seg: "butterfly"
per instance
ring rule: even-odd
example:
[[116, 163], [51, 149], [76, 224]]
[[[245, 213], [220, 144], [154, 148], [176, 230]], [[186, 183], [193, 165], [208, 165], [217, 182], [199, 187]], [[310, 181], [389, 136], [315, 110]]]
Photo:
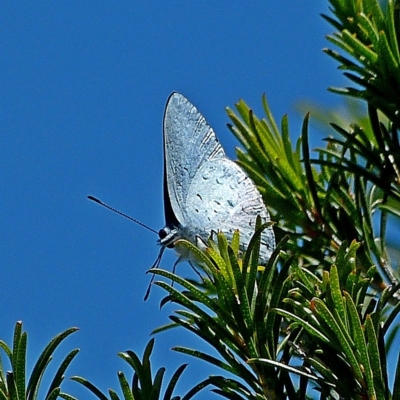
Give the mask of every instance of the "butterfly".
[[[175, 247], [176, 240], [185, 239], [195, 244], [206, 243], [212, 232], [223, 232], [230, 240], [235, 230], [239, 228], [241, 243], [241, 250], [246, 250], [254, 230], [257, 216], [261, 216], [263, 223], [271, 220], [257, 187], [240, 166], [227, 157], [213, 130], [195, 106], [181, 94], [175, 92], [170, 95], [166, 105], [163, 122], [164, 150], [164, 179], [163, 184], [165, 227], [159, 231], [159, 243], [162, 247], [159, 257], [160, 259], [164, 249]], [[275, 247], [274, 234], [271, 225], [261, 233], [260, 263], [265, 265]], [[186, 254], [181, 254], [180, 259], [185, 258]]]

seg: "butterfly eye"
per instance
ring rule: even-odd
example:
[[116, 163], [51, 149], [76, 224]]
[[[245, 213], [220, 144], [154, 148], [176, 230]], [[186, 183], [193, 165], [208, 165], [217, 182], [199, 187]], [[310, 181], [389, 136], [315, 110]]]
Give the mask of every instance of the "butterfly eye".
[[160, 239], [164, 239], [168, 234], [165, 229], [160, 229], [162, 230], [159, 230], [158, 234]]
[[[164, 246], [169, 248], [173, 248], [174, 247], [174, 243], [176, 239], [174, 234], [172, 234], [171, 229], [167, 227], [165, 227], [158, 232], [160, 240], [160, 243]], [[163, 240], [166, 239], [165, 241]]]

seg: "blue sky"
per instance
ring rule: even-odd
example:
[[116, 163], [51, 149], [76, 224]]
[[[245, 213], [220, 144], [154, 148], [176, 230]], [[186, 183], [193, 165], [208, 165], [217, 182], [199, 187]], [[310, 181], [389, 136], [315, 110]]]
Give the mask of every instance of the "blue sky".
[[[141, 355], [151, 330], [168, 322], [168, 307], [159, 311], [159, 302], [164, 293], [156, 287], [146, 303], [143, 298], [149, 279], [145, 272], [157, 257], [156, 235], [88, 201], [85, 195], [92, 194], [158, 230], [164, 223], [162, 193], [162, 119], [165, 102], [172, 91], [180, 91], [195, 104], [214, 128], [227, 153], [232, 157], [237, 143], [226, 127], [228, 120], [224, 108], [243, 98], [261, 115], [261, 94], [266, 93], [276, 119], [288, 112], [293, 135], [297, 137], [302, 117], [294, 109], [299, 101], [310, 100], [331, 108], [342, 103], [340, 98], [327, 92], [327, 87], [344, 82], [334, 62], [320, 51], [328, 44], [324, 37], [333, 30], [318, 14], [327, 11], [327, 2], [288, 0], [277, 2], [212, 2], [96, 2], [2, 2], [0, 7], [1, 51], [1, 96], [0, 179], [2, 282], [0, 338], [10, 343], [15, 322], [21, 319], [29, 335], [29, 359], [32, 363], [51, 338], [68, 327], [77, 326], [81, 330], [66, 341], [60, 352], [60, 356], [76, 346], [82, 350], [68, 372], [86, 377], [102, 389], [118, 388], [116, 371], [126, 369], [116, 353], [130, 348]], [[198, 340], [176, 330], [157, 336], [153, 361], [157, 367], [167, 366], [167, 377], [180, 363], [193, 361], [168, 350], [173, 345], [199, 345]], [[208, 366], [192, 364], [185, 373], [181, 391], [207, 376]], [[66, 388], [74, 396], [93, 398], [74, 383], [68, 383]], [[170, 269], [175, 259], [174, 251], [167, 251], [161, 264]], [[208, 392], [197, 398], [212, 398]]]

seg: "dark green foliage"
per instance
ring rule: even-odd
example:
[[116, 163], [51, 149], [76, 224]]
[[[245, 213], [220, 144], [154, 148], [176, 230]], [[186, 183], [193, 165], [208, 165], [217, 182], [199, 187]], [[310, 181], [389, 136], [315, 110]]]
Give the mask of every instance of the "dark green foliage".
[[[308, 394], [319, 392], [321, 398], [390, 398], [390, 389], [388, 385], [386, 352], [380, 346], [385, 340], [385, 335], [393, 319], [386, 318], [385, 311], [391, 296], [386, 288], [378, 302], [370, 292], [370, 285], [375, 274], [374, 266], [364, 276], [356, 264], [356, 255], [360, 244], [342, 245], [337, 254], [337, 262], [329, 266], [320, 277], [299, 266], [293, 257], [288, 258], [283, 249], [287, 243], [281, 243], [268, 265], [264, 267], [252, 266], [253, 256], [245, 257], [241, 268], [236, 251], [225, 243], [216, 250], [212, 242], [208, 254], [202, 253], [189, 242], [182, 242], [190, 251], [197, 252], [199, 263], [216, 291], [212, 294], [206, 293], [207, 285], [197, 285], [170, 272], [157, 269], [152, 271], [173, 281], [175, 286], [162, 281], [155, 282], [168, 292], [167, 301], [181, 305], [180, 310], [171, 315], [172, 324], [156, 330], [158, 332], [175, 327], [184, 328], [198, 336], [219, 353], [220, 359], [199, 350], [177, 347], [173, 350], [201, 359], [220, 368], [232, 376], [228, 379], [226, 375], [210, 377], [206, 382], [217, 387], [213, 391], [231, 399], [303, 398]], [[301, 385], [296, 388], [296, 375], [300, 377]], [[252, 279], [252, 267], [256, 270], [256, 279]], [[219, 242], [225, 242], [223, 235], [218, 235]], [[177, 289], [176, 284], [181, 285], [185, 290]]]
[[109, 398], [104, 394], [94, 385], [84, 378], [75, 376], [71, 378], [80, 383], [101, 400], [118, 400], [122, 399], [127, 400], [156, 400], [160, 399], [165, 400], [189, 400], [205, 386], [208, 382], [200, 383], [194, 387], [183, 397], [173, 395], [177, 382], [187, 366], [186, 364], [182, 365], [176, 370], [162, 396], [162, 385], [165, 372], [165, 368], [160, 368], [153, 378], [152, 372], [150, 358], [154, 345], [154, 339], [151, 339], [147, 345], [143, 357], [142, 362], [135, 353], [130, 351], [119, 353], [119, 356], [128, 363], [134, 372], [131, 384], [129, 384], [125, 374], [121, 372], [117, 373], [123, 397], [118, 396], [114, 390], [108, 389]]
[[[288, 246], [294, 253], [302, 257], [305, 265], [314, 269], [330, 263], [343, 242], [355, 240], [364, 244], [358, 253], [360, 267], [365, 271], [374, 264], [374, 256], [386, 267], [388, 263], [387, 256], [384, 252], [382, 246], [377, 246], [376, 237], [374, 233], [372, 217], [375, 212], [382, 209], [385, 194], [360, 174], [361, 166], [356, 164], [353, 169], [347, 169], [343, 166], [348, 162], [355, 162], [355, 157], [352, 153], [347, 159], [345, 145], [340, 146], [339, 140], [329, 139], [327, 149], [319, 149], [319, 157], [311, 160], [308, 145], [308, 115], [304, 121], [302, 133], [293, 151], [289, 139], [287, 118], [282, 118], [282, 133], [277, 130], [275, 122], [271, 120], [270, 111], [266, 112], [266, 119], [258, 119], [244, 102], [240, 101], [236, 106], [241, 119], [236, 116], [231, 109], [227, 112], [235, 124], [231, 129], [248, 152], [238, 151], [239, 162], [256, 182], [265, 198], [276, 223], [276, 232], [278, 238], [288, 233], [290, 240]], [[385, 243], [385, 230], [380, 229], [380, 243]], [[381, 279], [376, 275], [376, 285], [381, 286]], [[264, 173], [258, 176], [252, 172], [256, 169]], [[264, 151], [258, 145], [261, 141], [265, 142]], [[266, 110], [268, 106], [263, 96], [263, 103]], [[297, 176], [293, 184], [291, 176]], [[275, 151], [266, 151], [269, 147]], [[254, 154], [258, 157], [256, 161]]]
[[399, 31], [400, 11], [397, 0], [388, 0], [384, 11], [377, 0], [330, 0], [332, 12], [336, 17], [323, 16], [338, 31], [327, 37], [330, 42], [342, 49], [346, 56], [329, 49], [324, 50], [340, 63], [340, 69], [344, 70], [345, 76], [355, 83], [355, 86], [339, 89], [330, 89], [333, 91], [365, 100], [373, 107], [383, 112], [389, 120], [399, 127], [400, 77], [398, 72], [400, 63], [399, 40]]
[[[236, 377], [228, 380], [223, 377], [213, 377], [213, 383], [225, 393], [240, 394], [246, 398], [258, 398], [263, 395], [270, 396], [282, 396], [283, 388], [278, 378], [279, 370], [269, 365], [247, 365], [246, 360], [261, 357], [276, 359], [280, 335], [279, 329], [282, 319], [279, 315], [267, 311], [279, 304], [290, 283], [286, 280], [289, 263], [278, 273], [276, 266], [276, 257], [272, 257], [268, 265], [261, 268], [264, 272], [256, 272], [260, 268], [254, 260], [258, 259], [256, 247], [251, 253], [251, 244], [241, 267], [237, 257], [237, 251], [228, 246], [224, 235], [218, 234], [220, 252], [212, 242], [208, 254], [199, 252], [200, 263], [215, 289], [215, 294], [208, 294], [196, 285], [167, 271], [153, 270], [157, 274], [167, 277], [185, 288], [183, 292], [165, 282], [155, 283], [169, 292], [168, 300], [185, 307], [188, 311], [179, 311], [170, 317], [174, 324], [157, 330], [158, 331], [180, 325], [199, 336], [213, 347], [220, 354], [221, 360], [203, 352], [176, 346], [175, 350], [201, 359], [220, 367]], [[189, 242], [181, 242], [192, 252], [200, 251]], [[260, 375], [264, 378], [259, 380]], [[255, 248], [257, 243], [253, 242]]]
[[[29, 378], [28, 383], [26, 383], [26, 368], [27, 346], [27, 333], [22, 331], [22, 322], [17, 322], [15, 328], [13, 342], [13, 347], [11, 348], [4, 342], [0, 340], [0, 347], [6, 354], [11, 367], [7, 374], [0, 363], [0, 400], [35, 400], [39, 398], [39, 390], [42, 390], [42, 380], [54, 352], [64, 339], [77, 330], [77, 328], [71, 328], [61, 333], [54, 338], [50, 342], [43, 351], [36, 363]], [[64, 379], [64, 374], [69, 365], [80, 350], [75, 349], [68, 354], [58, 368], [44, 398], [46, 400], [53, 400], [63, 395], [60, 387]]]

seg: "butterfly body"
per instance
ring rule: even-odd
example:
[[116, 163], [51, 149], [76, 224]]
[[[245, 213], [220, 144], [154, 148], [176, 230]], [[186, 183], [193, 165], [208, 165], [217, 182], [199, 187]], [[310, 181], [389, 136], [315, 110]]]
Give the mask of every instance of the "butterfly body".
[[[228, 238], [232, 238], [234, 231], [239, 228], [243, 251], [247, 246], [254, 231], [257, 214], [266, 222], [270, 219], [261, 196], [255, 185], [239, 166], [227, 157], [214, 132], [196, 108], [184, 96], [173, 92], [167, 103], [164, 119], [164, 204], [166, 225], [159, 233], [161, 246], [173, 247], [177, 239], [185, 239], [197, 245], [206, 242], [212, 232], [222, 231]], [[260, 261], [264, 264], [268, 260], [275, 246], [272, 228], [268, 227], [261, 235]], [[187, 257], [186, 253], [180, 256]]]

